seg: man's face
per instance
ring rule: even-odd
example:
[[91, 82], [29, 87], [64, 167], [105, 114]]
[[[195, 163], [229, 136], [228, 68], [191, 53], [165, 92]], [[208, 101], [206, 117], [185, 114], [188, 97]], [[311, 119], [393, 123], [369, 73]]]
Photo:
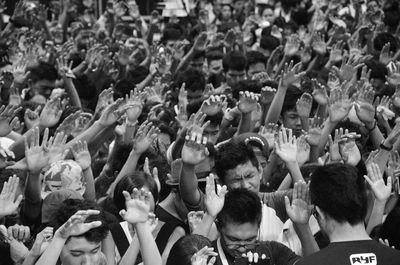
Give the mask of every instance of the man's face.
[[259, 147], [255, 146], [252, 146], [253, 152], [254, 152], [261, 167], [261, 168], [265, 168], [265, 167], [267, 164], [267, 160], [265, 156], [263, 155], [262, 151]]
[[231, 9], [229, 6], [225, 5], [224, 7], [223, 5], [222, 12], [222, 18], [223, 20], [227, 20], [231, 19], [232, 14]]
[[294, 134], [297, 136], [301, 134], [302, 133], [302, 129], [300, 117], [297, 112], [298, 111], [293, 110], [289, 110], [289, 111], [284, 112], [282, 116], [282, 122], [284, 127], [290, 129], [292, 129]]
[[226, 73], [226, 81], [228, 85], [228, 86], [232, 87], [237, 83], [245, 79], [245, 74], [246, 76], [245, 70], [240, 71], [234, 70], [228, 70]]
[[253, 165], [250, 161], [246, 162], [246, 163], [238, 165], [234, 169], [228, 170], [225, 176], [225, 183], [230, 190], [238, 188], [244, 188], [253, 192], [258, 193], [260, 186], [260, 181], [262, 174], [262, 168], [259, 169]]
[[195, 59], [190, 62], [190, 67], [192, 67], [192, 68], [197, 70], [201, 72], [203, 71], [204, 61], [204, 57], [200, 57], [200, 58]]
[[32, 90], [36, 96], [38, 94], [45, 96], [43, 97], [49, 98], [53, 89], [54, 89], [55, 85], [55, 81], [47, 80], [42, 79], [37, 81], [32, 84]]
[[64, 246], [60, 255], [60, 259], [63, 265], [96, 265], [100, 263], [102, 255], [101, 254], [101, 242], [90, 242], [84, 237], [70, 237], [68, 241]]
[[222, 59], [218, 59], [220, 60], [212, 60], [208, 62], [208, 69], [210, 74], [212, 74], [217, 75], [221, 73], [223, 69], [222, 63]]
[[242, 224], [228, 223], [223, 227], [221, 229], [221, 233], [224, 242], [227, 249], [233, 251], [236, 256], [241, 256], [241, 254], [246, 253], [250, 250], [255, 248], [256, 241], [258, 236], [259, 226], [257, 223], [246, 223]]
[[255, 63], [257, 64], [253, 64], [249, 66], [248, 72], [248, 76], [251, 80], [252, 76], [253, 76], [258, 73], [265, 72], [266, 72], [266, 67], [264, 63]]
[[234, 9], [238, 12], [242, 11], [242, 10], [244, 6], [244, 1], [243, 1], [239, 0], [241, 1], [236, 1], [234, 4]]
[[188, 102], [189, 104], [194, 101], [199, 100], [201, 100], [203, 96], [203, 91], [201, 90], [197, 90], [193, 91], [191, 90], [187, 90], [187, 96]]
[[220, 129], [218, 125], [217, 126], [213, 126], [210, 124], [204, 129], [203, 136], [206, 137], [208, 142], [213, 144], [214, 146], [217, 142], [217, 141], [219, 134], [219, 129]]
[[165, 45], [168, 50], [172, 52], [174, 49], [175, 43], [176, 45], [177, 40], [167, 40], [166, 44]]
[[262, 16], [263, 20], [269, 22], [271, 24], [273, 24], [275, 19], [274, 12], [272, 9], [268, 8], [267, 8], [263, 11]]

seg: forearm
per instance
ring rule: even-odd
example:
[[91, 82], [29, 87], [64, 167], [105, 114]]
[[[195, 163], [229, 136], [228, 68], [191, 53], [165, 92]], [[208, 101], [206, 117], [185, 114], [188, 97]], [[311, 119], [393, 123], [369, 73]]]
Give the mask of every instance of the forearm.
[[132, 265], [136, 263], [136, 260], [140, 250], [140, 246], [139, 241], [136, 234], [135, 235], [128, 249], [127, 250], [119, 263], [119, 265]]
[[180, 158], [181, 152], [185, 142], [185, 138], [186, 130], [185, 130], [181, 132], [180, 133], [179, 135], [173, 144], [172, 149], [172, 159], [175, 160]]
[[116, 185], [122, 178], [130, 173], [135, 171], [136, 169], [137, 164], [141, 154], [136, 153], [133, 149], [123, 167], [119, 173], [117, 177], [114, 181], [110, 186], [109, 191], [108, 189], [107, 194], [111, 197], [113, 197], [114, 191]]
[[21, 140], [24, 139], [22, 135], [14, 131], [10, 131], [12, 132], [8, 135], [6, 137], [12, 140], [17, 141], [21, 139]]
[[56, 265], [64, 245], [65, 245], [66, 239], [60, 238], [62, 237], [55, 235], [55, 236], [47, 248], [36, 263], [35, 265]]
[[195, 173], [195, 166], [184, 163], [183, 163], [179, 186], [180, 188], [180, 193], [183, 200], [184, 201], [192, 205], [196, 205], [199, 203], [200, 199], [200, 194], [198, 190], [198, 182], [197, 177]]
[[286, 164], [287, 167], [291, 176], [293, 183], [299, 182], [300, 181], [304, 181], [304, 179], [301, 173], [299, 165], [297, 162], [291, 162]]
[[309, 117], [300, 117], [301, 125], [303, 130], [307, 132], [308, 132], [309, 128]]
[[316, 114], [316, 118], [317, 117], [322, 121], [324, 121], [326, 117], [327, 113], [327, 105], [323, 105], [319, 104], [317, 108]]
[[155, 75], [156, 74], [150, 73], [149, 73], [145, 79], [140, 83], [136, 85], [137, 89], [140, 91], [142, 91], [153, 79]]
[[114, 131], [116, 124], [113, 124], [113, 125], [104, 129], [95, 136], [87, 141], [89, 150], [92, 157], [93, 156], [94, 156], [103, 145], [104, 147], [104, 143], [113, 138], [114, 136]]
[[92, 171], [90, 167], [83, 171], [83, 175], [85, 183], [86, 183], [86, 187], [85, 191], [83, 195], [84, 199], [89, 200], [87, 201], [92, 201], [94, 202], [96, 200], [95, 191], [94, 179]]
[[41, 183], [40, 179], [39, 172], [35, 173], [29, 173], [26, 184], [24, 192], [24, 196], [25, 198], [22, 211], [23, 209], [24, 215], [29, 218], [27, 219], [34, 220], [40, 216], [41, 210]]
[[42, 21], [40, 24], [41, 26], [44, 30], [46, 36], [46, 40], [53, 40], [53, 38], [49, 28], [47, 25], [46, 21]]
[[289, 190], [292, 183], [292, 178], [290, 174], [287, 174], [283, 181], [281, 183], [277, 190], [278, 191], [280, 191]]
[[27, 256], [25, 258], [23, 263], [21, 264], [24, 265], [35, 265], [35, 263], [39, 257], [40, 256], [33, 255], [30, 251]]
[[384, 139], [385, 139], [380, 130], [378, 126], [377, 127], [377, 123], [374, 119], [374, 122], [371, 124], [366, 125], [366, 128], [369, 132], [370, 138], [375, 149], [379, 148], [380, 145]]
[[143, 265], [162, 265], [162, 260], [155, 241], [152, 235], [149, 225], [146, 223], [139, 223], [135, 225], [135, 230], [138, 236], [138, 238], [140, 246], [141, 254], [143, 261]]
[[262, 178], [264, 183], [266, 184], [270, 179], [277, 167], [277, 157], [275, 153], [273, 152], [271, 152], [269, 160], [263, 171], [263, 173]]
[[78, 141], [85, 141], [89, 144], [93, 138], [103, 130], [107, 128], [107, 127], [99, 123], [101, 122], [97, 121], [96, 120], [89, 128], [85, 130], [80, 134], [72, 140], [66, 144], [66, 148], [70, 148]]
[[366, 229], [366, 230], [369, 235], [376, 226], [381, 224], [383, 220], [384, 213], [386, 202], [387, 201], [379, 201], [375, 199], [374, 202], [373, 207]]
[[317, 151], [318, 155], [321, 155], [328, 141], [329, 136], [332, 131], [336, 126], [337, 123], [333, 123], [328, 119], [325, 123], [325, 124], [322, 130], [321, 137], [318, 147]]
[[287, 87], [281, 86], [278, 89], [277, 93], [275, 95], [267, 114], [267, 116], [265, 124], [273, 123], [277, 123], [279, 119], [283, 104], [285, 96], [287, 91]]
[[209, 233], [216, 218], [212, 216], [211, 216], [206, 212], [202, 220], [192, 232], [192, 234], [200, 235], [206, 237], [208, 237]]
[[314, 163], [318, 162], [318, 158], [320, 157], [320, 153], [318, 151], [318, 146], [311, 145], [310, 148], [310, 157], [309, 161], [312, 163]]
[[190, 49], [189, 51], [184, 57], [179, 64], [176, 70], [177, 71], [179, 71], [181, 69], [185, 69], [188, 65], [189, 63], [192, 59], [194, 55], [194, 49]]
[[248, 112], [250, 113], [242, 113], [238, 128], [236, 133], [235, 136], [237, 136], [243, 133], [250, 132], [251, 130], [251, 126], [252, 112]]
[[63, 78], [65, 88], [71, 100], [71, 105], [80, 108], [82, 108], [80, 99], [77, 91], [75, 87], [71, 78], [65, 77], [67, 78]]
[[308, 256], [314, 253], [319, 251], [319, 248], [317, 243], [312, 233], [308, 223], [306, 224], [299, 224], [293, 223], [295, 231], [299, 238], [301, 243], [302, 247], [303, 256]]

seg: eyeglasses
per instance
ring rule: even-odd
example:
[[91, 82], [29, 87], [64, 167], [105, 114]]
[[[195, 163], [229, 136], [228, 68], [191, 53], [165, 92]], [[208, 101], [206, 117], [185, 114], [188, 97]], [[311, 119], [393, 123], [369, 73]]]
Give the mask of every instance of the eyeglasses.
[[243, 242], [237, 243], [226, 244], [226, 247], [231, 250], [238, 250], [240, 248], [244, 248], [246, 250], [252, 250], [259, 246], [261, 242], [257, 241], [252, 243], [247, 243]]

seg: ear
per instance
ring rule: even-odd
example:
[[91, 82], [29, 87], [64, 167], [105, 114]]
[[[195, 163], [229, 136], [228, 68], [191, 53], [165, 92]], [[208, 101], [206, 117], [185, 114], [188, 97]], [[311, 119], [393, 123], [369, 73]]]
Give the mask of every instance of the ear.
[[29, 78], [27, 81], [28, 88], [31, 89], [32, 89], [33, 83], [32, 79]]
[[260, 175], [260, 179], [262, 179], [263, 171], [263, 169], [260, 163], [258, 166], [258, 171]]
[[315, 209], [318, 215], [320, 220], [326, 222], [326, 214], [322, 211], [321, 210], [318, 206], [315, 206]]

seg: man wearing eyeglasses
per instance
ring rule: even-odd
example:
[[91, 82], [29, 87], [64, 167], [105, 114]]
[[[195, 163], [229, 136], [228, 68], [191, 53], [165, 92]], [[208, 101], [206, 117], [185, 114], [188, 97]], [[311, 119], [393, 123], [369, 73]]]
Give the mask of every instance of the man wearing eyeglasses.
[[219, 253], [215, 265], [248, 264], [260, 264], [291, 265], [296, 263], [301, 258], [283, 244], [273, 241], [258, 242], [259, 231], [262, 215], [262, 206], [256, 193], [243, 188], [240, 188], [229, 191], [226, 196], [224, 205], [221, 211], [217, 216], [216, 223], [220, 234], [220, 238], [213, 242], [214, 249]]

